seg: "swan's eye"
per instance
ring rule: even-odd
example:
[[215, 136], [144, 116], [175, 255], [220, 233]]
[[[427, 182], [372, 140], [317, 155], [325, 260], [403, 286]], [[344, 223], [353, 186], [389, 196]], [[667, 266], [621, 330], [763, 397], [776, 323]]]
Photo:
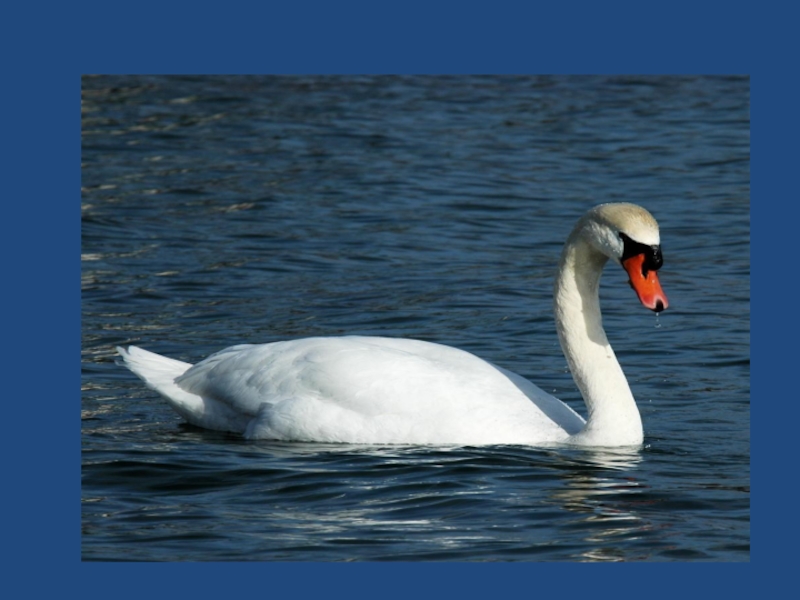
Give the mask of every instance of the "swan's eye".
[[622, 263], [629, 258], [642, 254], [644, 257], [642, 264], [642, 274], [645, 278], [650, 270], [657, 271], [663, 264], [663, 258], [660, 245], [649, 246], [635, 241], [620, 231], [619, 235], [623, 242], [623, 253], [621, 259]]

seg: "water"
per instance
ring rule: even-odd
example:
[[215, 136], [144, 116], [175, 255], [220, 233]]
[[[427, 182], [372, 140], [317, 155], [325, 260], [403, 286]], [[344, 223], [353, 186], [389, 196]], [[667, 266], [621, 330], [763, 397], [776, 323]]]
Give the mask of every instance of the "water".
[[[498, 561], [750, 561], [750, 372], [749, 79], [736, 77], [126, 77], [84, 77], [82, 133], [82, 554], [83, 560]], [[591, 204], [627, 200], [645, 205], [660, 221], [665, 263], [660, 276], [671, 307], [658, 318], [639, 305], [622, 270], [609, 264], [600, 287], [604, 324], [640, 405], [647, 442], [637, 452], [515, 447], [448, 448], [390, 447], [255, 442], [190, 427], [128, 371], [114, 363], [114, 345], [132, 343], [192, 363], [230, 344], [351, 333], [419, 338], [458, 346], [525, 376], [586, 414], [557, 342], [551, 311], [552, 278], [561, 245], [576, 220]]]

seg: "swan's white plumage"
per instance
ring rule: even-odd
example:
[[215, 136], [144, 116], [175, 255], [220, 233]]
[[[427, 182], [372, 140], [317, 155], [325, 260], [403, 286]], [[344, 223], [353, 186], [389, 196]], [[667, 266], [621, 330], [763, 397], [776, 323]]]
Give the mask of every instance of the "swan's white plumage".
[[327, 338], [312, 338], [258, 345], [241, 345], [228, 348], [193, 366], [133, 347], [119, 350], [127, 364], [191, 423], [205, 428], [245, 433], [247, 437], [284, 440], [373, 443], [459, 444], [528, 443], [535, 436], [543, 443], [560, 442], [583, 427], [584, 420], [566, 405], [523, 378], [460, 349], [418, 340], [348, 336]]
[[631, 204], [605, 204], [591, 209], [576, 225], [562, 253], [554, 294], [557, 327], [562, 347], [589, 409], [588, 421], [529, 381], [460, 349], [418, 340], [356, 336], [316, 338], [226, 348], [193, 366], [134, 347], [117, 349], [128, 367], [171, 404], [189, 423], [210, 429], [235, 432], [257, 439], [384, 444], [526, 444], [573, 443], [616, 446], [642, 443], [641, 419], [626, 380], [603, 331], [598, 298], [598, 284], [603, 265], [611, 257], [618, 263], [623, 250], [619, 231], [642, 244], [658, 245], [658, 226], [648, 211]]

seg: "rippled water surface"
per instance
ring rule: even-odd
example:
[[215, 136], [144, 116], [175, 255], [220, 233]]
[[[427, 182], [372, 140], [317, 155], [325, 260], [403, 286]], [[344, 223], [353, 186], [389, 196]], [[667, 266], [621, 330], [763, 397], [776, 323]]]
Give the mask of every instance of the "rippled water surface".
[[[82, 555], [84, 560], [256, 560], [337, 561], [395, 560], [544, 561], [750, 561], [750, 363], [749, 82], [748, 78], [655, 77], [84, 77], [82, 89]], [[230, 344], [349, 333], [421, 338], [460, 347], [529, 378], [586, 414], [560, 351], [551, 314], [552, 280], [561, 245], [578, 217], [591, 205], [607, 201], [632, 201], [646, 206], [660, 222], [665, 264], [660, 274], [671, 308], [657, 317], [639, 305], [622, 270], [609, 264], [600, 287], [604, 324], [640, 406], [647, 440], [640, 452], [510, 447], [467, 448], [383, 447], [257, 442], [190, 427], [126, 369], [114, 364], [114, 345], [132, 343], [192, 363]]]

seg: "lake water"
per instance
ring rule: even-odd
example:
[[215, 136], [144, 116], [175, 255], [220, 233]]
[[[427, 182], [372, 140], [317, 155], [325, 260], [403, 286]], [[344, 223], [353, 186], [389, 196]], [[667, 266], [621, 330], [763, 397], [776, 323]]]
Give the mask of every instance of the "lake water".
[[[750, 159], [749, 78], [743, 77], [101, 77], [82, 79], [82, 559], [89, 561], [265, 560], [328, 561], [750, 561]], [[234, 343], [259, 343], [316, 335], [363, 334], [419, 338], [460, 347], [530, 379], [586, 415], [558, 344], [551, 309], [552, 281], [561, 246], [577, 218], [596, 202], [639, 202], [659, 219], [665, 261], [660, 277], [671, 307], [658, 317], [640, 306], [622, 270], [609, 264], [600, 285], [605, 327], [639, 403], [647, 439], [639, 452], [501, 446], [472, 448], [388, 447], [259, 442], [186, 426], [167, 404], [115, 360], [114, 346], [131, 343], [191, 363]]]

